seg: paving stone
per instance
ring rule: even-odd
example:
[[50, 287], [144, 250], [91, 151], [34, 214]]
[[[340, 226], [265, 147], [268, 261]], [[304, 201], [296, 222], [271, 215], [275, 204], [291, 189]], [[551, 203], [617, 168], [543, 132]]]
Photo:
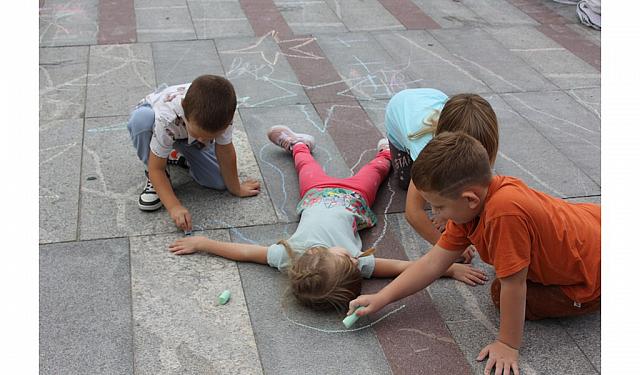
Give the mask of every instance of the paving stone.
[[576, 5], [558, 3], [554, 1], [543, 1], [542, 3], [547, 7], [557, 14], [563, 18], [565, 22], [575, 23], [579, 23], [579, 18], [578, 20], [576, 9]]
[[39, 47], [52, 46], [84, 45], [95, 44], [97, 41], [98, 27], [98, 8], [99, 0], [68, 1], [64, 0], [47, 0], [45, 7], [40, 7], [39, 14]]
[[464, 5], [462, 1], [436, 0], [411, 0], [425, 13], [432, 18], [443, 28], [470, 27], [474, 27], [487, 25], [487, 21]]
[[364, 109], [368, 116], [370, 120], [380, 132], [384, 136], [386, 133], [385, 122], [385, 118], [386, 108], [389, 101], [388, 99], [380, 99], [378, 100], [365, 100], [359, 101], [360, 106]]
[[531, 187], [556, 197], [567, 197], [600, 194], [600, 181], [595, 181], [570, 159], [565, 154], [563, 150], [549, 140], [543, 132], [520, 115], [498, 95], [485, 96], [496, 113], [498, 119], [500, 135], [500, 145], [495, 167], [496, 174], [514, 176], [521, 179]]
[[401, 72], [395, 80], [405, 80], [409, 77], [417, 81], [416, 84], [421, 87], [429, 87], [436, 88], [451, 95], [463, 92], [485, 93], [492, 91], [485, 83], [480, 75], [467, 67], [465, 62], [454, 56], [438, 41], [431, 35], [424, 31], [407, 31], [403, 32], [388, 32], [372, 33], [375, 37], [395, 60]]
[[267, 34], [258, 38], [230, 38], [216, 40], [217, 49], [228, 78], [234, 85], [238, 100], [239, 107], [251, 107], [296, 104], [309, 102], [303, 88], [277, 44], [278, 38], [276, 34]]
[[580, 203], [592, 203], [601, 204], [601, 196], [590, 196], [588, 197], [584, 197], [570, 198], [564, 199], [569, 202]]
[[212, 40], [196, 41], [158, 42], [152, 44], [154, 64], [158, 86], [163, 84], [173, 85], [191, 82], [200, 75], [207, 74], [212, 74], [224, 76], [224, 71], [217, 55], [215, 46]]
[[[349, 31], [384, 30], [405, 30], [404, 26], [383, 7], [378, 1], [372, 0], [335, 0], [326, 2], [336, 15], [339, 20], [342, 21]], [[366, 13], [366, 17], [362, 16]]]
[[568, 90], [566, 91], [570, 96], [581, 104], [589, 110], [601, 121], [601, 90], [599, 86], [598, 88], [574, 89]]
[[[113, 237], [129, 235], [176, 232], [176, 227], [165, 209], [152, 212], [144, 212], [138, 209], [137, 202], [139, 194], [145, 183], [143, 166], [136, 156], [126, 128], [127, 117], [107, 117], [86, 120], [85, 132], [80, 221], [80, 235], [81, 239]], [[256, 197], [244, 198], [235, 197], [226, 191], [222, 192], [202, 187], [192, 180], [187, 171], [178, 167], [169, 168], [174, 190], [181, 202], [192, 214], [194, 229], [204, 229], [271, 223], [277, 220], [266, 189]], [[234, 121], [234, 145], [237, 152], [239, 176], [241, 180], [252, 178], [260, 180], [260, 174], [246, 137], [240, 118], [236, 117]], [[96, 177], [95, 181], [86, 179], [90, 177]], [[131, 173], [122, 173], [123, 169]]]
[[329, 32], [349, 32], [344, 24], [337, 18], [335, 13], [329, 7], [326, 2], [321, 1], [279, 0], [274, 2], [278, 10], [282, 15], [295, 34], [314, 34]]
[[557, 91], [555, 92], [505, 94], [501, 96], [511, 107], [527, 120], [557, 148], [571, 160], [595, 182], [601, 185], [600, 172], [600, 139], [601, 135], [599, 119], [589, 111], [585, 111], [581, 105], [564, 92]]
[[468, 8], [484, 20], [490, 25], [506, 25], [523, 24], [536, 25], [539, 23], [533, 19], [519, 9], [512, 5], [507, 0], [486, 0], [481, 2], [470, 0], [463, 0], [462, 3]]
[[82, 47], [39, 48], [39, 116], [40, 120], [65, 119], [78, 118], [84, 115], [88, 63], [89, 47]]
[[297, 105], [295, 106], [282, 106], [275, 108], [246, 108], [240, 109], [240, 114], [247, 128], [252, 130], [248, 134], [249, 141], [260, 166], [261, 171], [279, 221], [289, 222], [297, 220], [296, 207], [299, 200], [299, 188], [297, 175], [291, 155], [269, 141], [267, 137], [267, 131], [271, 126], [284, 125], [291, 127], [294, 131], [314, 135], [316, 142], [316, 147], [313, 154], [317, 161], [321, 164], [328, 175], [335, 177], [347, 177], [352, 175], [351, 170], [340, 156], [338, 149], [327, 131], [326, 125], [318, 116], [314, 108], [309, 105]]
[[154, 78], [151, 46], [147, 44], [123, 44], [120, 45], [91, 46], [86, 106], [86, 117], [127, 115], [142, 98], [155, 90], [156, 83]]
[[[519, 366], [521, 374], [525, 375], [562, 373], [567, 374], [598, 374], [580, 349], [559, 323], [551, 320], [542, 320], [540, 321], [526, 321], [522, 347], [520, 351]], [[476, 320], [447, 323], [452, 333], [472, 368], [474, 374], [482, 374], [487, 361], [479, 362], [474, 360], [482, 348], [495, 340], [497, 332], [491, 332], [480, 322]]]
[[40, 243], [58, 242], [75, 240], [77, 235], [79, 186], [81, 159], [81, 152], [83, 125], [83, 119], [71, 119], [47, 122], [40, 125], [39, 138], [39, 237]]
[[[131, 276], [133, 305], [135, 374], [181, 373], [200, 374], [211, 373], [238, 374], [262, 374], [261, 366], [236, 263], [223, 258], [204, 254], [177, 256], [168, 251], [168, 245], [181, 236], [176, 234], [131, 238]], [[223, 230], [198, 233], [219, 241], [229, 241], [228, 232]], [[231, 291], [231, 298], [226, 305], [218, 305], [217, 296], [224, 290]]]
[[575, 24], [568, 24], [567, 26], [571, 29], [577, 33], [581, 35], [599, 47], [601, 47], [601, 31], [596, 30], [580, 23]]
[[[345, 373], [392, 374], [374, 333], [370, 328], [347, 332], [341, 322], [345, 316], [336, 312], [318, 312], [302, 307], [286, 292], [287, 284], [286, 275], [269, 266], [247, 263], [239, 263], [239, 269], [256, 340], [265, 374], [294, 374], [307, 373], [340, 374]], [[296, 224], [242, 228], [231, 232], [232, 242], [254, 242], [265, 245], [274, 244], [278, 239], [286, 238], [295, 231]], [[358, 324], [368, 324], [366, 318], [360, 320]]]
[[556, 87], [523, 61], [523, 60], [500, 44], [485, 31], [478, 29], [468, 29], [462, 30], [456, 29], [446, 30], [442, 29], [430, 31], [440, 43], [454, 55], [460, 59], [463, 66], [487, 84], [496, 92], [506, 92], [535, 91], [553, 89]]
[[129, 250], [128, 241], [124, 239], [60, 243], [39, 246], [39, 366], [41, 374], [118, 374], [133, 373], [133, 366]]
[[137, 37], [139, 42], [187, 40], [195, 39], [196, 35], [187, 4], [185, 0], [135, 0], [134, 6], [135, 10], [137, 29]]
[[565, 89], [600, 86], [600, 72], [590, 65], [534, 28], [522, 26], [523, 27], [495, 28], [486, 29], [490, 34], [512, 52], [520, 57], [544, 76], [559, 87]]
[[254, 36], [254, 32], [239, 3], [234, 1], [191, 0], [186, 0], [191, 13], [193, 23], [198, 39], [208, 39], [224, 37], [243, 36]]
[[569, 334], [573, 339], [598, 372], [601, 372], [601, 313], [597, 312], [583, 316], [564, 319], [559, 321], [565, 328]]
[[346, 83], [351, 92], [342, 93], [342, 95], [360, 100], [371, 100], [383, 98], [387, 99], [397, 92], [407, 88], [417, 87], [423, 84], [421, 80], [412, 78], [410, 74], [406, 73], [407, 65], [402, 62], [395, 61], [376, 40], [370, 33], [349, 33], [347, 39], [343, 34], [321, 35], [317, 36], [318, 43], [339, 74], [342, 80]]

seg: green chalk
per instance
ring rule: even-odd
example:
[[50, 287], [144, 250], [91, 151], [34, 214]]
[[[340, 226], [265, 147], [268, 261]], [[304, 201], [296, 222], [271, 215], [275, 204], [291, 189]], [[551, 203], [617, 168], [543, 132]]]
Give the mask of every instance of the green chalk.
[[222, 305], [226, 304], [229, 301], [230, 297], [230, 291], [228, 290], [224, 290], [218, 297], [219, 304]]
[[359, 318], [360, 317], [356, 315], [356, 312], [360, 310], [365, 308], [364, 306], [360, 306], [355, 310], [353, 314], [349, 315], [345, 318], [343, 319], [343, 323], [346, 328], [350, 328]]

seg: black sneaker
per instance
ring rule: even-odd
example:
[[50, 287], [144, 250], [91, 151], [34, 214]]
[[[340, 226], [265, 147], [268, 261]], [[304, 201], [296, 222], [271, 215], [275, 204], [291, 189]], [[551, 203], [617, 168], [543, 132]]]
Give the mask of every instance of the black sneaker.
[[176, 150], [175, 149], [170, 152], [170, 153], [167, 159], [167, 165], [176, 166], [186, 169], [189, 169], [189, 165], [187, 161], [185, 156], [181, 154]]
[[[148, 176], [148, 171], [145, 171], [146, 179], [146, 184], [144, 189], [141, 193], [139, 197], [138, 205], [140, 210], [147, 211], [154, 211], [162, 207], [162, 203], [153, 186]], [[168, 171], [166, 176], [169, 177]]]

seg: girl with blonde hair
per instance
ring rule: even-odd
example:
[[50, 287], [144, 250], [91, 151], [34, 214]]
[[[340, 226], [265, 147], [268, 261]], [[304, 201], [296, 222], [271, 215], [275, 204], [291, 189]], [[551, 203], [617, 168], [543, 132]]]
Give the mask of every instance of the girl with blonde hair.
[[377, 155], [354, 176], [347, 178], [328, 177], [311, 154], [316, 142], [310, 135], [296, 133], [284, 126], [274, 126], [269, 130], [268, 137], [275, 144], [292, 153], [299, 179], [300, 201], [297, 206], [297, 212], [301, 215], [299, 224], [294, 234], [287, 240], [282, 240], [270, 246], [221, 242], [197, 236], [178, 239], [168, 248], [175, 254], [180, 255], [203, 251], [237, 261], [244, 261], [270, 265], [288, 273], [292, 295], [303, 305], [316, 309], [334, 308], [340, 310], [345, 310], [349, 301], [360, 294], [363, 277], [395, 277], [408, 267], [411, 262], [373, 257], [373, 248], [361, 253], [362, 245], [358, 230], [375, 226], [377, 218], [370, 208], [374, 203], [379, 185], [389, 174], [391, 157], [387, 140], [379, 140]]

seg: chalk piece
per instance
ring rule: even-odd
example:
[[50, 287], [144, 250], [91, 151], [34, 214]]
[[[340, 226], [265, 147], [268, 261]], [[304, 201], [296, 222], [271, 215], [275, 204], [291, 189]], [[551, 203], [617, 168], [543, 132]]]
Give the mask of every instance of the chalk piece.
[[230, 297], [230, 291], [228, 290], [224, 290], [218, 297], [218, 301], [220, 305], [224, 305], [225, 304], [229, 301]]
[[349, 328], [355, 324], [355, 323], [359, 318], [360, 317], [356, 315], [356, 312], [366, 307], [360, 306], [355, 310], [353, 314], [349, 315], [345, 318], [343, 319], [343, 323], [346, 328]]
[[192, 231], [184, 231], [184, 236], [190, 236], [192, 235]]

